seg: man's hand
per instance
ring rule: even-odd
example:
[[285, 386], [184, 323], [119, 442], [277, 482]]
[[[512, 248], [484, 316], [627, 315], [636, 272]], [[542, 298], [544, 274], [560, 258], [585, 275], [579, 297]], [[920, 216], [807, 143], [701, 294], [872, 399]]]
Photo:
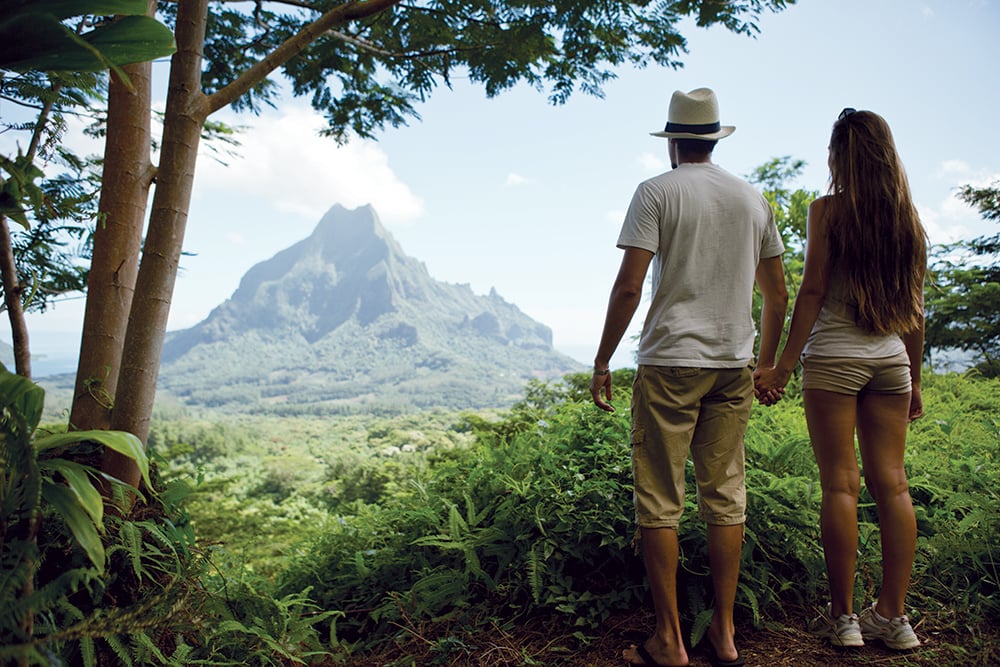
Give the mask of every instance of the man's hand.
[[608, 402], [612, 400], [612, 377], [609, 369], [607, 372], [601, 373], [595, 371], [591, 379], [590, 386], [590, 390], [594, 403], [603, 410], [610, 412], [614, 412], [615, 408]]
[[758, 367], [753, 371], [754, 387], [754, 393], [760, 403], [766, 406], [771, 406], [777, 403], [785, 393], [785, 387], [791, 374], [780, 370], [774, 367]]

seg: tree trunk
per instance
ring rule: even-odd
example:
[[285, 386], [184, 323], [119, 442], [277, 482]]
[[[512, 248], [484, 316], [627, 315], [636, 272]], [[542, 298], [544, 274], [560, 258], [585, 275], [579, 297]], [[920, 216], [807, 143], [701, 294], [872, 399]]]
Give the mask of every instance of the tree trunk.
[[4, 292], [4, 300], [10, 322], [16, 374], [30, 379], [31, 373], [28, 334], [21, 301], [23, 288], [18, 278], [11, 240], [10, 232], [5, 215], [0, 215], [0, 277], [2, 281]]
[[[202, 53], [207, 15], [208, 0], [186, 0], [179, 3], [175, 36], [179, 50], [172, 56], [160, 162], [147, 233], [135, 286], [137, 296], [130, 310], [111, 422], [111, 428], [133, 433], [145, 444], [148, 435], [160, 359], [188, 214], [201, 131], [207, 117], [206, 99], [200, 88]], [[138, 485], [140, 478], [138, 469], [132, 461], [124, 457], [105, 457], [104, 471], [132, 485]]]
[[[273, 70], [304, 49], [333, 26], [377, 14], [400, 2], [396, 0], [368, 0], [364, 2], [347, 2], [329, 10], [209, 99], [201, 90], [201, 66], [209, 0], [185, 0], [178, 4], [175, 37], [178, 51], [172, 56], [160, 162], [147, 233], [135, 286], [136, 297], [131, 305], [111, 417], [111, 428], [134, 433], [143, 443], [147, 442], [161, 356], [187, 219], [200, 139], [204, 124], [210, 114], [230, 103], [269, 75]], [[138, 467], [129, 459], [107, 451], [102, 466], [102, 471], [130, 484], [137, 485], [140, 479]]]
[[132, 304], [146, 209], [153, 169], [150, 158], [151, 142], [151, 62], [123, 66], [133, 86], [132, 91], [113, 73], [110, 81], [104, 167], [90, 273], [88, 277], [87, 297], [74, 397], [70, 417], [70, 427], [79, 430], [109, 428], [129, 310]]

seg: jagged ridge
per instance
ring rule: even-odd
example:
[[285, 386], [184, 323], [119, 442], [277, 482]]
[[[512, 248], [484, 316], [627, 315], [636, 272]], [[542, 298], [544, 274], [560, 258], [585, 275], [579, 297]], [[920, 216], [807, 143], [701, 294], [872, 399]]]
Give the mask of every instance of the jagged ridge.
[[529, 317], [492, 290], [488, 296], [475, 295], [469, 286], [434, 281], [423, 263], [405, 254], [368, 205], [350, 211], [338, 205], [328, 210], [310, 236], [249, 269], [232, 296], [195, 327], [170, 334], [164, 348], [161, 387], [194, 403], [296, 409], [350, 410], [377, 407], [466, 407], [505, 406], [518, 397], [529, 378], [552, 378], [580, 368], [580, 364], [553, 349], [551, 329]]

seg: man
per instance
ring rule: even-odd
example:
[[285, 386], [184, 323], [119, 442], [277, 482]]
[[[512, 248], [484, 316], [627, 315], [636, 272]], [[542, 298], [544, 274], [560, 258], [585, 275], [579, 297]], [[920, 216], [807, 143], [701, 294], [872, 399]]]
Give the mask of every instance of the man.
[[[772, 367], [788, 301], [780, 255], [784, 250], [769, 204], [753, 187], [710, 161], [716, 142], [736, 129], [720, 125], [717, 98], [709, 88], [672, 95], [665, 131], [651, 134], [667, 138], [672, 170], [641, 183], [634, 194], [616, 245], [625, 251], [611, 294], [590, 388], [596, 406], [611, 412], [612, 386], [609, 363], [638, 306], [647, 271], [652, 263], [652, 299], [640, 338], [632, 404], [632, 460], [636, 521], [656, 616], [656, 632], [642, 644], [625, 650], [623, 657], [633, 665], [688, 665], [677, 605], [678, 526], [684, 506], [684, 465], [690, 450], [697, 481], [700, 516], [708, 525], [709, 556], [715, 599], [714, 615], [707, 633], [712, 664], [731, 667], [744, 664], [735, 645], [733, 617], [746, 506], [743, 440], [753, 398], [752, 365], [755, 330], [751, 312], [754, 281], [763, 293], [759, 366]], [[778, 396], [761, 397], [763, 402], [773, 402]]]

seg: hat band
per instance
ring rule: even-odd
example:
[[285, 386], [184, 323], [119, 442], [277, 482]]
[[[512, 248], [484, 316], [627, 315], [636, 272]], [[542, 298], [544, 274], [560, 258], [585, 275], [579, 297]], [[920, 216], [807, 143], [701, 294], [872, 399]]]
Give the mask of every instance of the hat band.
[[721, 122], [705, 124], [686, 124], [670, 122], [668, 120], [664, 132], [682, 132], [694, 134], [709, 134], [717, 132], [721, 129]]

